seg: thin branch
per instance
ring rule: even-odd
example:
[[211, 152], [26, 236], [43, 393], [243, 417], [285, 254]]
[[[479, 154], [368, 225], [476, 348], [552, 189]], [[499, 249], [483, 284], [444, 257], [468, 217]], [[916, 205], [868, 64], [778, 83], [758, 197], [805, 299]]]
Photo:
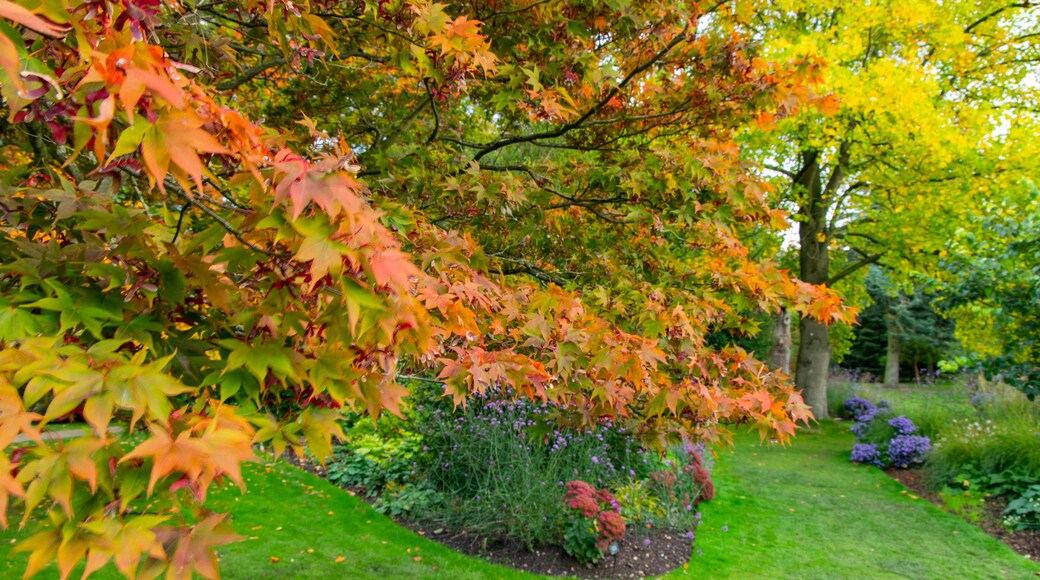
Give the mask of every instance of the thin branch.
[[760, 165], [766, 169], [774, 171], [782, 174], [792, 179], [792, 180], [798, 175], [794, 172], [781, 167], [770, 164], [766, 164], [764, 163]]
[[639, 74], [649, 69], [672, 50], [676, 46], [685, 39], [689, 25], [674, 37], [665, 47], [646, 62], [630, 71], [617, 86], [613, 88], [599, 101], [574, 121], [554, 130], [522, 136], [503, 138], [482, 146], [483, 148], [474, 155], [473, 159], [478, 161], [485, 156], [504, 147], [516, 144], [559, 137], [574, 129], [579, 128], [590, 118], [605, 106]]
[[431, 89], [429, 85], [428, 79], [424, 78], [423, 83], [427, 93], [433, 113], [435, 124], [433, 129], [426, 141], [427, 146], [428, 145], [433, 142], [439, 130], [440, 124], [439, 115], [434, 97]]
[[511, 10], [498, 11], [485, 15], [478, 15], [477, 19], [486, 22], [493, 18], [500, 16], [516, 14], [524, 12], [543, 4], [554, 1], [555, 0], [539, 0], [526, 6]]
[[200, 209], [219, 224], [223, 228], [241, 243], [252, 250], [274, 258], [284, 257], [260, 247], [246, 239], [243, 234], [238, 230], [229, 222], [208, 206], [202, 203], [196, 198], [187, 192], [183, 190], [177, 182], [171, 178], [165, 179], [165, 185], [170, 188], [192, 205]]
[[994, 10], [975, 21], [964, 29], [964, 33], [970, 33], [973, 29], [991, 19], [1008, 10], [1016, 8], [1029, 8], [1037, 6], [1040, 6], [1039, 4], [1026, 1], [1011, 4]]
[[252, 80], [269, 69], [287, 64], [288, 60], [282, 56], [264, 61], [245, 70], [239, 76], [217, 83], [214, 87], [220, 91], [226, 91], [234, 89]]
[[837, 274], [833, 275], [827, 280], [826, 284], [831, 287], [841, 280], [866, 266], [876, 262], [883, 256], [885, 252], [881, 252], [881, 253], [870, 255], [843, 270]]
[[184, 218], [186, 211], [189, 206], [188, 204], [184, 204], [181, 208], [176, 226], [175, 232], [171, 243], [175, 244], [180, 234]]

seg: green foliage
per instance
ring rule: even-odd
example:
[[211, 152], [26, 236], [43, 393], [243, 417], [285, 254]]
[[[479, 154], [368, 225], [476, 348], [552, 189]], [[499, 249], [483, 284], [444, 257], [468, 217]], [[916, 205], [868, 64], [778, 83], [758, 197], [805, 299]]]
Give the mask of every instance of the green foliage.
[[985, 513], [985, 502], [983, 496], [967, 489], [945, 486], [939, 491], [939, 495], [946, 507], [956, 514], [968, 521], [974, 523], [979, 522]]
[[1025, 490], [1021, 496], [1011, 501], [1003, 513], [1003, 523], [1015, 530], [1040, 529], [1040, 484], [1034, 484]]
[[[980, 352], [981, 365], [988, 377], [998, 377], [1033, 398], [1040, 394], [1040, 312], [1036, 305], [1040, 302], [1040, 225], [1040, 193], [1032, 183], [1024, 183], [1013, 189], [1004, 201], [991, 205], [986, 212], [971, 216], [969, 225], [949, 241], [949, 255], [940, 263], [944, 270], [939, 280], [946, 296], [943, 308], [959, 321], [958, 332], [967, 344]], [[983, 332], [973, 332], [972, 326], [985, 328]]]
[[1032, 420], [1008, 420], [997, 423], [991, 420], [965, 419], [956, 419], [949, 424], [935, 444], [925, 467], [931, 484], [937, 488], [947, 484], [963, 486], [966, 480], [973, 489], [1000, 491], [1013, 494], [1022, 483], [1040, 481], [1040, 437], [1037, 437], [1038, 423]]
[[956, 356], [960, 352], [954, 334], [953, 322], [937, 313], [935, 307], [937, 296], [928, 293], [922, 288], [910, 285], [910, 290], [898, 286], [892, 282], [881, 267], [872, 266], [865, 280], [865, 287], [871, 303], [860, 313], [849, 355], [842, 363], [846, 367], [872, 373], [881, 376], [884, 372], [889, 333], [894, 333], [899, 337], [901, 345], [901, 377], [916, 376], [921, 365], [933, 368], [942, 360]]
[[387, 419], [379, 422], [378, 426], [366, 417], [354, 415], [347, 419], [347, 444], [337, 446], [334, 450], [334, 455], [328, 464], [326, 477], [335, 484], [343, 487], [360, 488], [362, 492], [370, 496], [381, 495], [388, 484], [405, 485], [416, 480], [416, 465], [422, 454], [420, 435], [406, 428], [406, 423], [399, 419]]
[[666, 511], [657, 497], [651, 490], [647, 481], [634, 480], [617, 488], [614, 493], [626, 520], [638, 526], [651, 525], [655, 522], [661, 522], [666, 516]]
[[604, 552], [597, 546], [598, 534], [595, 528], [595, 519], [583, 517], [572, 517], [565, 530], [563, 544], [565, 551], [580, 563], [589, 566], [604, 558]]
[[377, 511], [395, 518], [411, 515], [419, 515], [435, 513], [443, 499], [441, 494], [427, 484], [421, 483], [410, 483], [402, 484], [394, 482], [389, 482], [373, 506]]

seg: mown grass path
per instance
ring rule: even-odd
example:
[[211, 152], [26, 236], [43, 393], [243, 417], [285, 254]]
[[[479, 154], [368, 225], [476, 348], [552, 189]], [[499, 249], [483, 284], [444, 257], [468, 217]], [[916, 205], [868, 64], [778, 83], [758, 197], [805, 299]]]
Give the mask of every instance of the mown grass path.
[[[844, 425], [826, 423], [818, 429], [803, 431], [791, 447], [759, 446], [755, 435], [739, 435], [736, 450], [723, 455], [716, 468], [717, 499], [703, 506], [705, 524], [699, 532], [696, 553], [687, 567], [674, 572], [668, 577], [719, 578], [959, 578], [1035, 578], [1038, 567], [974, 527], [920, 499], [912, 499], [901, 486], [876, 469], [852, 466], [847, 459], [852, 440]], [[396, 525], [364, 503], [320, 479], [278, 462], [251, 465], [245, 472], [250, 492], [242, 496], [236, 489], [214, 493], [215, 509], [231, 511], [236, 530], [248, 538], [221, 550], [222, 576], [234, 580], [453, 578], [458, 579], [533, 577], [463, 556]], [[18, 578], [25, 566], [24, 554], [9, 555], [5, 548], [22, 533], [14, 529], [0, 532], [0, 578]], [[94, 577], [107, 579], [119, 577], [110, 566]], [[58, 578], [52, 565], [37, 578]]]
[[697, 550], [686, 572], [694, 577], [721, 578], [1035, 578], [1040, 566], [1017, 554], [977, 528], [941, 510], [924, 499], [915, 499], [904, 487], [875, 468], [852, 465], [847, 459], [854, 440], [845, 425], [826, 421], [817, 428], [800, 432], [792, 447], [759, 446], [757, 435], [738, 435], [736, 452], [721, 456], [713, 476], [718, 493], [714, 501], [701, 507], [706, 524], [698, 531]]

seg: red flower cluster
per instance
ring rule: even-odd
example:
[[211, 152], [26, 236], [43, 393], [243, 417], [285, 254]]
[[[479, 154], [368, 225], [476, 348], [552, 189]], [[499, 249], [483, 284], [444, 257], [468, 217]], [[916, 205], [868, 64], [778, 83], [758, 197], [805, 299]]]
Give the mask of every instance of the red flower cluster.
[[593, 486], [583, 481], [576, 480], [567, 483], [564, 501], [568, 508], [580, 512], [582, 516], [595, 519], [598, 525], [600, 536], [596, 543], [597, 547], [602, 551], [606, 550], [611, 541], [621, 541], [626, 533], [626, 524], [620, 513], [616, 500], [610, 492], [605, 489], [596, 490]]
[[611, 510], [604, 510], [599, 513], [597, 517], [600, 531], [606, 540], [619, 541], [624, 537], [626, 530], [626, 523], [619, 512]]
[[594, 518], [600, 510], [599, 498], [594, 487], [584, 481], [577, 480], [566, 483], [567, 490], [564, 497], [564, 501], [569, 508], [579, 511], [586, 517]]
[[701, 488], [700, 493], [697, 499], [697, 503], [704, 501], [709, 501], [713, 499], [715, 494], [714, 486], [709, 472], [701, 465], [697, 465], [694, 469], [694, 478], [696, 482]]

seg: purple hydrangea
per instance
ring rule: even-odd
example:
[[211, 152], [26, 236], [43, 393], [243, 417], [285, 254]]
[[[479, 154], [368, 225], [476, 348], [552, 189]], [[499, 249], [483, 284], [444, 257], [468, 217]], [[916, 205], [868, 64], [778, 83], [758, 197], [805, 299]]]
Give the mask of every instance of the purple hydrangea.
[[855, 444], [852, 449], [850, 461], [857, 463], [874, 465], [878, 467], [885, 467], [881, 460], [881, 455], [876, 444]]
[[869, 400], [857, 397], [847, 399], [844, 403], [845, 409], [850, 413], [855, 420], [861, 422], [866, 422], [872, 419], [878, 412], [878, 408]]
[[918, 429], [911, 420], [904, 416], [899, 416], [889, 420], [888, 424], [897, 430], [898, 435], [910, 435]]
[[894, 466], [902, 468], [907, 468], [913, 465], [923, 463], [927, 454], [931, 448], [931, 443], [929, 438], [925, 436], [905, 435], [901, 435], [892, 439], [889, 444], [888, 453], [889, 459]]

